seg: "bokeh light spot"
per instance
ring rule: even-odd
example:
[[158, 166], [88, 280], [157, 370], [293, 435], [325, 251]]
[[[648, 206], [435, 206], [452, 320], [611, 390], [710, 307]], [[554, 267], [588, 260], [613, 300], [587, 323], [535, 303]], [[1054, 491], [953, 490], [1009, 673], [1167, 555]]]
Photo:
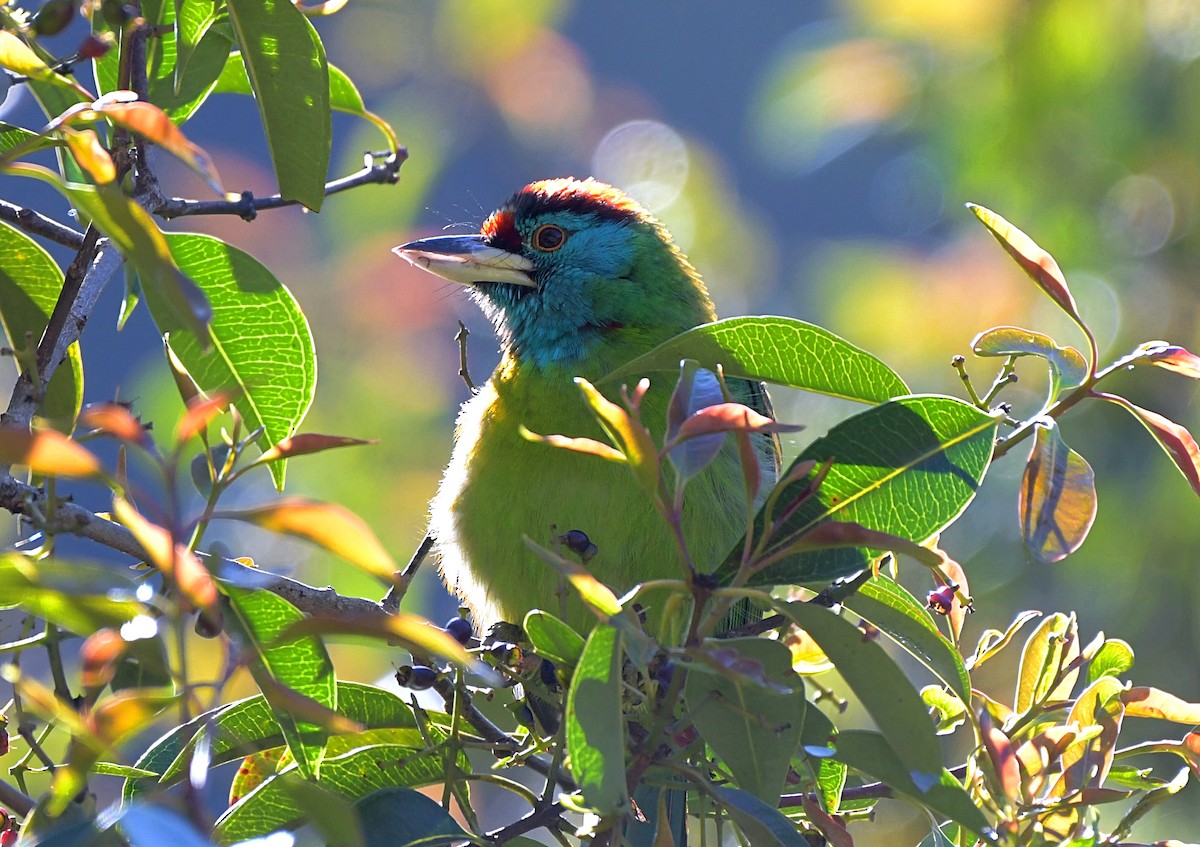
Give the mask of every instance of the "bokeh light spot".
[[1132, 256], [1144, 256], [1156, 252], [1166, 244], [1173, 231], [1175, 220], [1174, 202], [1168, 189], [1156, 178], [1144, 175], [1133, 175], [1120, 180], [1109, 192], [1101, 206], [1100, 215], [1103, 232], [1111, 244]]
[[614, 127], [598, 143], [592, 158], [592, 172], [597, 178], [618, 186], [656, 214], [677, 199], [683, 190], [689, 173], [689, 156], [686, 142], [672, 127], [655, 120], [633, 120]]

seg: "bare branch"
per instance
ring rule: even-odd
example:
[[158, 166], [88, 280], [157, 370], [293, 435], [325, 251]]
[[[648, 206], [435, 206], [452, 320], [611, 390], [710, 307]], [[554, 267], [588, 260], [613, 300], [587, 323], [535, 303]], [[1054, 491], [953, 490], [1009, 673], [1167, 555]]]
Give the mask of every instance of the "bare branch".
[[[236, 215], [247, 221], [253, 221], [259, 211], [298, 205], [298, 201], [283, 198], [277, 194], [264, 198], [255, 198], [251, 192], [243, 191], [239, 200], [202, 201], [177, 198], [164, 199], [150, 211], [165, 219], [191, 215]], [[394, 184], [398, 182], [400, 167], [407, 158], [407, 150], [402, 147], [394, 153], [382, 154], [365, 154], [364, 167], [356, 173], [327, 183], [324, 190], [326, 196], [368, 184]]]
[[0, 200], [0, 220], [5, 220], [25, 231], [66, 247], [78, 250], [83, 246], [83, 234], [72, 228], [64, 225], [31, 209]]

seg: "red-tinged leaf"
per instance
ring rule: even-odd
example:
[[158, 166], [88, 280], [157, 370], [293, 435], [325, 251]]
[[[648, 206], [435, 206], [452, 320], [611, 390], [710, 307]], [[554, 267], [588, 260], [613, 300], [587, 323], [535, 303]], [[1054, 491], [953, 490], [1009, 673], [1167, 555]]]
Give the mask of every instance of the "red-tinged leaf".
[[116, 663], [124, 654], [128, 643], [115, 629], [105, 628], [97, 631], [86, 639], [80, 649], [81, 673], [81, 681], [85, 688], [100, 689], [110, 681], [115, 673]]
[[218, 592], [214, 579], [192, 551], [173, 540], [171, 534], [164, 528], [148, 521], [129, 502], [119, 495], [114, 495], [113, 513], [117, 520], [129, 530], [147, 553], [148, 562], [173, 581], [185, 598], [213, 621], [219, 621]]
[[218, 513], [216, 517], [245, 521], [271, 531], [305, 539], [345, 559], [366, 572], [386, 582], [391, 582], [398, 567], [373, 532], [362, 519], [342, 506], [291, 496], [254, 509]]
[[105, 746], [110, 746], [117, 743], [134, 732], [145, 728], [154, 716], [176, 701], [177, 695], [159, 690], [130, 689], [121, 692], [105, 700], [93, 708], [84, 718], [92, 738]]
[[1027, 778], [1028, 796], [1039, 796], [1045, 786], [1048, 771], [1054, 772], [1063, 753], [1075, 740], [1077, 733], [1074, 728], [1062, 726], [1052, 726], [1024, 743], [1015, 752], [1015, 756], [1023, 769]]
[[203, 392], [170, 345], [169, 334], [163, 334], [164, 351], [168, 365], [180, 396], [185, 404], [190, 404], [195, 398], [203, 396]]
[[652, 494], [657, 491], [659, 478], [656, 449], [648, 431], [642, 423], [633, 417], [624, 409], [607, 399], [588, 381], [578, 377], [574, 380], [580, 388], [591, 410], [611, 438], [624, 455], [645, 491]]
[[699, 410], [681, 424], [673, 441], [678, 442], [712, 433], [724, 433], [734, 431], [753, 433], [770, 433], [793, 432], [801, 430], [804, 426], [780, 423], [740, 403], [730, 402], [722, 402]]
[[1099, 396], [1125, 408], [1137, 417], [1158, 442], [1187, 480], [1195, 492], [1200, 496], [1200, 447], [1190, 432], [1184, 427], [1159, 414], [1140, 407], [1120, 396], [1107, 394], [1097, 394]]
[[1156, 718], [1184, 724], [1200, 724], [1200, 703], [1190, 703], [1171, 694], [1152, 687], [1134, 687], [1121, 693], [1120, 698], [1125, 704], [1127, 716]]
[[281, 642], [310, 635], [353, 635], [399, 642], [412, 652], [420, 654], [431, 654], [465, 667], [472, 662], [471, 656], [461, 644], [440, 628], [435, 626], [421, 616], [402, 612], [384, 617], [352, 621], [316, 616], [310, 616], [291, 625], [280, 637]]
[[[969, 598], [970, 594], [967, 574], [960, 564], [943, 551], [935, 544], [931, 544], [930, 549], [935, 553], [941, 556], [943, 561], [937, 568], [943, 575], [947, 582], [956, 586], [958, 594]], [[960, 639], [968, 608], [961, 602], [954, 602], [947, 617], [956, 642]]]
[[770, 549], [771, 558], [809, 550], [843, 547], [863, 547], [905, 554], [931, 567], [938, 567], [945, 561], [941, 555], [908, 539], [867, 528], [855, 522], [826, 520], [800, 536]]
[[1086, 538], [1096, 516], [1097, 502], [1093, 470], [1084, 458], [1063, 442], [1056, 424], [1050, 422], [1036, 427], [1035, 440], [1028, 458], [1019, 495], [1019, 523], [1026, 546], [1033, 558], [1044, 565], [1058, 562], [1076, 550]]
[[1168, 740], [1144, 742], [1121, 750], [1120, 755], [1123, 759], [1128, 756], [1154, 753], [1171, 753], [1182, 757], [1194, 774], [1200, 777], [1200, 732], [1190, 732], [1180, 741]]
[[529, 441], [546, 444], [563, 449], [599, 457], [610, 461], [625, 462], [626, 458], [624, 454], [612, 446], [589, 438], [564, 436], [555, 434], [549, 435], [541, 435], [533, 432], [521, 425], [520, 429], [521, 435]]
[[1193, 379], [1200, 379], [1200, 357], [1180, 346], [1167, 344], [1163, 342], [1151, 342], [1141, 346], [1147, 350], [1147, 355], [1136, 363], [1146, 362], [1183, 375]]
[[854, 841], [845, 824], [841, 819], [830, 814], [822, 809], [816, 801], [806, 792], [802, 797], [802, 803], [809, 821], [817, 828], [831, 847], [854, 847]]
[[983, 743], [999, 783], [1005, 796], [1012, 802], [1018, 799], [1021, 785], [1018, 763], [1011, 741], [1000, 729], [995, 726], [986, 710], [980, 710], [979, 715], [979, 723]]
[[111, 156], [100, 141], [94, 130], [79, 130], [65, 129], [63, 134], [68, 148], [77, 163], [96, 183], [110, 183], [116, 179], [116, 168]]
[[110, 435], [123, 441], [146, 445], [150, 443], [147, 430], [141, 423], [126, 407], [116, 403], [99, 403], [88, 405], [81, 410], [79, 422], [83, 427]]
[[969, 202], [967, 206], [985, 226], [1025, 272], [1070, 316], [1082, 327], [1083, 323], [1061, 270], [1052, 256], [1033, 241], [1029, 236], [998, 214], [984, 207]]
[[211, 159], [205, 151], [187, 138], [161, 109], [147, 102], [98, 102], [92, 107], [96, 112], [105, 116], [115, 123], [141, 135], [174, 155], [199, 175], [220, 195], [224, 192]]
[[284, 439], [271, 447], [255, 460], [255, 465], [287, 458], [321, 452], [342, 447], [374, 444], [378, 441], [311, 433], [301, 433]]
[[71, 477], [89, 477], [101, 474], [101, 467], [97, 458], [83, 447], [57, 431], [47, 430], [32, 432], [14, 428], [0, 428], [0, 463], [25, 465], [36, 475]]
[[210, 396], [197, 396], [187, 402], [187, 410], [178, 423], [175, 433], [175, 440], [176, 444], [182, 445], [205, 429], [212, 420], [227, 410], [232, 399], [230, 392], [217, 392]]
[[621, 603], [613, 592], [599, 581], [580, 564], [565, 559], [553, 551], [541, 546], [527, 536], [523, 540], [528, 548], [565, 578], [579, 594], [584, 603], [603, 621], [622, 612]]

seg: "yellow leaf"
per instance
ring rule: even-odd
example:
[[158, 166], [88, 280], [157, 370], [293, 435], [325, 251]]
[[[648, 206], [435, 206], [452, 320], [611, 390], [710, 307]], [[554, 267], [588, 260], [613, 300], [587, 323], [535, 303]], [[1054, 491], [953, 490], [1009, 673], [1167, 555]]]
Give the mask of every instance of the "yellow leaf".
[[57, 431], [47, 430], [32, 432], [14, 428], [0, 428], [0, 462], [25, 465], [35, 474], [51, 476], [76, 477], [90, 477], [101, 474], [101, 467], [96, 457], [77, 443]]

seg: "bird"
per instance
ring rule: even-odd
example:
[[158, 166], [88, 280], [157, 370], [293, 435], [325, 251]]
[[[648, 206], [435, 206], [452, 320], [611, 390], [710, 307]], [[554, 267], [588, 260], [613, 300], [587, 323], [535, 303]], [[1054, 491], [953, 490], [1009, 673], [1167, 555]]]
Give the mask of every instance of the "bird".
[[[564, 177], [533, 182], [517, 191], [485, 220], [479, 233], [427, 237], [394, 248], [394, 252], [418, 268], [463, 285], [493, 324], [500, 344], [500, 360], [491, 376], [460, 408], [451, 458], [431, 503], [429, 529], [442, 578], [479, 625], [505, 621], [519, 624], [532, 608], [562, 615], [576, 629], [586, 630], [598, 620], [572, 592], [562, 593], [560, 576], [528, 548], [525, 536], [548, 548], [568, 530], [584, 533], [596, 550], [586, 567], [619, 596], [645, 580], [686, 576], [673, 533], [626, 466], [531, 441], [521, 430], [604, 440], [604, 433], [586, 404], [574, 378], [595, 381], [678, 334], [716, 319], [715, 307], [700, 276], [660, 221], [629, 195], [599, 180]], [[746, 531], [747, 504], [737, 447], [729, 437], [714, 463], [688, 483], [683, 504], [682, 531], [698, 571], [712, 571]], [[660, 445], [675, 377], [658, 372], [642, 402], [640, 415]], [[771, 417], [770, 399], [761, 383], [731, 378], [728, 383], [733, 399]], [[754, 441], [765, 490], [780, 470], [778, 437], [755, 434]], [[663, 604], [647, 596], [645, 613], [654, 624]], [[620, 386], [601, 386], [616, 401]]]

